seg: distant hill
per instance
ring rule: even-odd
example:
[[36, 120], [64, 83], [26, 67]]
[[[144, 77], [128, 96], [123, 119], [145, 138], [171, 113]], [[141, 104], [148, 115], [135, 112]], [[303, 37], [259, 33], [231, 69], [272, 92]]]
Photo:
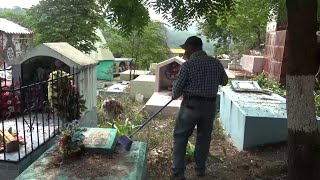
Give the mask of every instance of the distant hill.
[[3, 11], [11, 11], [19, 13], [24, 12], [25, 12], [25, 9], [22, 8], [18, 6], [14, 6], [13, 8], [0, 8], [0, 12]]
[[[170, 49], [171, 48], [179, 48], [180, 45], [184, 43], [186, 39], [190, 36], [194, 36], [195, 35], [199, 36], [198, 33], [198, 32], [197, 28], [192, 26], [192, 27], [189, 28], [188, 31], [176, 31], [172, 28], [171, 27], [167, 27], [167, 43]], [[212, 54], [214, 50], [213, 41], [207, 42], [207, 40], [204, 36], [200, 36], [202, 38], [203, 44], [203, 48], [207, 53]]]

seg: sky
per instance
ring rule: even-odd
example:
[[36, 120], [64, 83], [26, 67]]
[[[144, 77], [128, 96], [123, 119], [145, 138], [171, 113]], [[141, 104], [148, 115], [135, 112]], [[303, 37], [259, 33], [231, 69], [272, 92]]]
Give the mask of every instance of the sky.
[[[22, 8], [29, 8], [33, 5], [34, 5], [38, 4], [40, 0], [0, 0], [0, 8], [11, 8], [15, 6], [18, 6]], [[156, 13], [151, 9], [149, 9], [149, 13], [152, 20], [157, 20], [165, 23], [169, 23], [161, 17], [162, 16]]]

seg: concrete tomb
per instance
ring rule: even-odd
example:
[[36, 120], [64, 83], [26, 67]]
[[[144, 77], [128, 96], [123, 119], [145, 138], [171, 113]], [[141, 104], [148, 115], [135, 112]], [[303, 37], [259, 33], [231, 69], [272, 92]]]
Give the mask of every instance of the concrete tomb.
[[[116, 129], [104, 128], [87, 128], [87, 131], [84, 133], [85, 137], [84, 143], [86, 152], [90, 152], [81, 157], [72, 159], [67, 162], [63, 162], [57, 166], [52, 166], [60, 160], [57, 158], [56, 145], [54, 145], [42, 155], [30, 166], [17, 177], [16, 180], [33, 179], [100, 179], [104, 180], [111, 179], [130, 179], [139, 180], [146, 179], [147, 169], [147, 144], [142, 142], [134, 141], [131, 147], [130, 151], [126, 151], [119, 146], [117, 147], [118, 134]], [[84, 169], [79, 171], [79, 168], [86, 168]], [[106, 156], [103, 154], [111, 155], [113, 156]], [[102, 173], [101, 168], [105, 168]], [[73, 168], [69, 168], [71, 164]], [[115, 155], [111, 153], [116, 152]], [[96, 171], [100, 173], [93, 173]], [[82, 163], [85, 167], [82, 167]]]
[[137, 94], [141, 94], [145, 99], [149, 99], [155, 91], [155, 82], [156, 78], [155, 75], [140, 75], [135, 79], [130, 82], [130, 96], [132, 97], [136, 97]]
[[[145, 109], [149, 114], [152, 114], [156, 112], [162, 108], [166, 103], [170, 101], [171, 97], [172, 84], [178, 73], [181, 66], [185, 61], [185, 60], [180, 57], [177, 56], [162, 62], [157, 65], [155, 73], [155, 91], [151, 97], [146, 104]], [[180, 105], [182, 101], [181, 99], [177, 99], [170, 103], [161, 113], [163, 117], [175, 117], [179, 111]]]
[[[131, 80], [135, 79], [136, 78], [140, 75], [146, 75], [150, 74], [150, 71], [140, 70], [131, 70]], [[125, 81], [129, 81], [130, 79], [130, 70], [126, 70], [126, 71], [120, 73], [120, 80]]]
[[265, 60], [263, 56], [247, 55], [243, 55], [240, 61], [240, 65], [241, 64], [243, 69], [248, 71], [252, 73], [258, 73], [258, 74], [262, 73], [264, 65]]
[[259, 87], [253, 85], [257, 83], [249, 84], [245, 81], [239, 88], [249, 89], [250, 92], [242, 91], [237, 92], [228, 86], [221, 88], [220, 103], [220, 119], [225, 131], [230, 137], [235, 147], [240, 151], [244, 149], [260, 145], [282, 142], [287, 140], [287, 123], [286, 102], [285, 98], [273, 93], [270, 95], [260, 92]]

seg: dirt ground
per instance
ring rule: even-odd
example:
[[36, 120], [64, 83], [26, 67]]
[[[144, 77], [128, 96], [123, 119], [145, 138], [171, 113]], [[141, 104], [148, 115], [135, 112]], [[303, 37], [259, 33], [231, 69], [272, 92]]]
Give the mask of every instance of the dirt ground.
[[[287, 151], [286, 143], [283, 143], [254, 148], [240, 152], [236, 150], [225, 136], [221, 126], [217, 118], [213, 133], [213, 139], [211, 143], [210, 153], [211, 155], [207, 163], [207, 168], [206, 177], [200, 179], [230, 180], [282, 180], [286, 179], [287, 166], [286, 163], [287, 156], [286, 149]], [[148, 164], [149, 179], [169, 179], [171, 171], [172, 159], [172, 134], [174, 122], [174, 119], [163, 119], [155, 119], [144, 131], [140, 133], [138, 139], [148, 142], [149, 147]], [[196, 177], [193, 170], [193, 162], [187, 163], [186, 176], [191, 179], [199, 179], [201, 178]], [[194, 145], [194, 134], [190, 140]]]

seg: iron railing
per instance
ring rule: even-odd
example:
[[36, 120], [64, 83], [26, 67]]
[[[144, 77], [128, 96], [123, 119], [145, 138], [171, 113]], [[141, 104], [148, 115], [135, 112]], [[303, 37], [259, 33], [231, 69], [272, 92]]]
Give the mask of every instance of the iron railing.
[[[25, 158], [33, 152], [55, 137], [60, 133], [62, 126], [62, 120], [58, 112], [53, 108], [51, 103], [48, 100], [48, 87], [48, 83], [60, 81], [65, 77], [59, 76], [49, 80], [30, 84], [28, 85], [23, 85], [21, 79], [15, 81], [12, 77], [11, 81], [0, 79], [1, 88], [0, 89], [0, 138], [0, 161], [18, 162]], [[75, 69], [72, 67], [73, 71], [68, 76], [74, 84], [70, 96], [75, 95], [75, 93], [79, 93], [78, 88], [79, 81], [78, 80], [78, 72], [75, 73]], [[13, 137], [19, 141], [9, 142], [5, 134], [9, 131], [9, 136], [14, 133]], [[79, 98], [76, 101], [76, 106], [79, 107]], [[60, 89], [63, 87], [59, 87], [59, 82], [56, 88]], [[59, 100], [55, 103], [59, 103]], [[76, 113], [79, 113], [77, 109]]]

